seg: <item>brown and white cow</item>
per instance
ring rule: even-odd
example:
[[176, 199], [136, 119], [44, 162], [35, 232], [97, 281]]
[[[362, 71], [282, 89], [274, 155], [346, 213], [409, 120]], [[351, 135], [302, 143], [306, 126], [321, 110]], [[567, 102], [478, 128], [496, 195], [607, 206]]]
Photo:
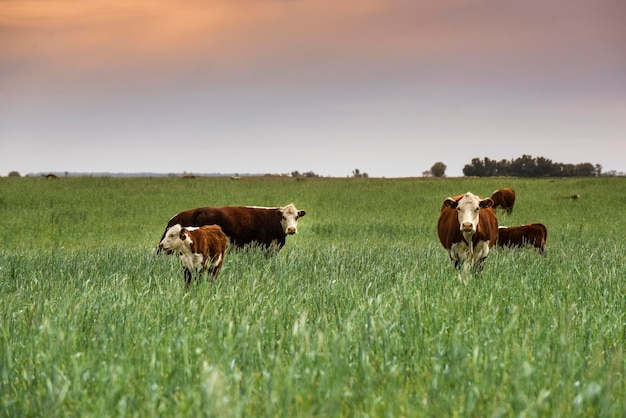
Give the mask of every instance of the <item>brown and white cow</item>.
[[184, 276], [187, 287], [189, 286], [194, 275], [198, 280], [205, 271], [212, 276], [211, 281], [216, 279], [223, 265], [227, 243], [227, 238], [219, 226], [215, 225], [207, 225], [200, 227], [192, 227], [184, 228], [180, 224], [176, 224], [168, 228], [158, 247], [168, 251], [174, 251], [179, 253], [182, 266], [184, 270]]
[[510, 188], [503, 188], [497, 190], [492, 193], [491, 198], [493, 201], [493, 209], [501, 208], [505, 212], [509, 215], [511, 214], [514, 206], [516, 196], [514, 190]]
[[[284, 246], [287, 235], [297, 234], [297, 221], [307, 213], [303, 210], [298, 210], [292, 203], [286, 206], [269, 208], [265, 207], [243, 206], [203, 207], [181, 212], [171, 218], [167, 225], [166, 230], [176, 224], [183, 226], [199, 226], [211, 224], [219, 225], [228, 238], [231, 245], [241, 247], [252, 244], [257, 244], [266, 250], [273, 249], [279, 250]], [[154, 252], [159, 253], [161, 249], [157, 248]]]
[[496, 244], [498, 231], [498, 223], [496, 215], [492, 208], [493, 202], [490, 197], [485, 199], [468, 192], [463, 195], [446, 198], [443, 203], [438, 221], [438, 234], [440, 242], [448, 252], [451, 260], [456, 268], [464, 267], [466, 269], [474, 266], [481, 269], [491, 247]]
[[541, 223], [533, 223], [524, 225], [508, 227], [502, 226], [498, 228], [498, 245], [501, 247], [522, 247], [527, 244], [537, 248], [541, 254], [544, 254], [547, 237], [547, 229], [545, 225]]

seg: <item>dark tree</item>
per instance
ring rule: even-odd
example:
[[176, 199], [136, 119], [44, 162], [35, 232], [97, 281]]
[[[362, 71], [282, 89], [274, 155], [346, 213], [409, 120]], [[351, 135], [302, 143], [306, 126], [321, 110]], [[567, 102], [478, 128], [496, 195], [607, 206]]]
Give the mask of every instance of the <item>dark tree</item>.
[[522, 157], [508, 161], [508, 160], [495, 161], [486, 157], [482, 160], [478, 158], [472, 159], [471, 164], [465, 165], [462, 172], [466, 176], [506, 176], [529, 177], [570, 177], [575, 176], [584, 177], [597, 176], [601, 175], [602, 166], [598, 164], [594, 165], [590, 163], [581, 163], [576, 165], [559, 163], [554, 163], [549, 159], [542, 157], [534, 158], [529, 155], [522, 155]]
[[463, 174], [466, 176], [478, 176], [480, 177], [485, 176], [484, 167], [483, 162], [478, 158], [473, 158], [470, 165], [465, 165], [463, 169]]
[[353, 170], [353, 177], [356, 178], [368, 178], [368, 174], [364, 172], [362, 174], [358, 168]]
[[430, 171], [433, 177], [445, 177], [445, 171], [447, 167], [443, 162], [437, 162], [431, 167]]

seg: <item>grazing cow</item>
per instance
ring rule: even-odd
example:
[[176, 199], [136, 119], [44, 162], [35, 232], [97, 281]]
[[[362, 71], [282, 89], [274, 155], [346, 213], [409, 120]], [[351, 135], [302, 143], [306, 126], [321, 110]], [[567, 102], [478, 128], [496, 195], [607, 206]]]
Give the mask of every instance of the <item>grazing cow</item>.
[[496, 190], [492, 193], [491, 198], [493, 201], [493, 209], [502, 208], [509, 216], [512, 212], [515, 201], [515, 191], [510, 188], [504, 188]]
[[[183, 226], [199, 226], [211, 224], [219, 225], [228, 238], [230, 243], [236, 247], [242, 247], [255, 243], [267, 250], [274, 248], [279, 250], [284, 246], [287, 235], [297, 234], [297, 221], [307, 213], [303, 210], [299, 210], [292, 204], [282, 207], [271, 208], [240, 206], [210, 207], [202, 207], [181, 212], [171, 218], [167, 225], [166, 230], [177, 223]], [[159, 253], [159, 247], [154, 252]]]
[[440, 242], [448, 252], [451, 260], [456, 268], [460, 268], [462, 263], [465, 269], [475, 266], [480, 270], [482, 267], [491, 247], [496, 244], [498, 231], [498, 224], [496, 215], [492, 208], [493, 202], [490, 197], [483, 199], [469, 192], [463, 195], [445, 199], [442, 206], [438, 222], [438, 234]]
[[509, 227], [502, 226], [498, 228], [498, 245], [501, 247], [522, 247], [526, 244], [529, 244], [538, 249], [541, 254], [544, 254], [547, 237], [547, 229], [545, 225], [541, 223], [534, 223], [525, 225]]
[[227, 242], [227, 238], [219, 226], [215, 225], [207, 225], [200, 227], [192, 227], [184, 228], [178, 223], [167, 229], [159, 247], [167, 251], [177, 251], [180, 255], [180, 260], [184, 270], [184, 276], [187, 287], [191, 282], [192, 276], [196, 276], [198, 280], [205, 271], [212, 276], [211, 281], [217, 278], [223, 264]]

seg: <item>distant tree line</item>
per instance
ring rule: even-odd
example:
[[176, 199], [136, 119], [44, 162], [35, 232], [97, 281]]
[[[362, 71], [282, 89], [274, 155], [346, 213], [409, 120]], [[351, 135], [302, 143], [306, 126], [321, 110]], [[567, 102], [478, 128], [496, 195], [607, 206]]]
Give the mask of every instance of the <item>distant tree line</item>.
[[529, 155], [522, 155], [522, 157], [516, 159], [496, 161], [486, 157], [483, 159], [476, 158], [472, 159], [471, 164], [464, 165], [463, 172], [465, 176], [487, 177], [492, 176], [538, 177], [592, 177], [601, 175], [602, 166], [598, 164], [585, 163], [573, 164], [556, 163], [547, 158], [541, 157], [535, 158]]

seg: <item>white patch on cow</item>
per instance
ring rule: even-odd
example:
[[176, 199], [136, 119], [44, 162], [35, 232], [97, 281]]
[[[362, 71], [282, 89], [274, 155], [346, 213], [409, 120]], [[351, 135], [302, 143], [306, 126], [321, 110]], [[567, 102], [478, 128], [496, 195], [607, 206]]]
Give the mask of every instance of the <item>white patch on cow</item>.
[[288, 204], [290, 205], [278, 208], [281, 213], [281, 225], [285, 234], [288, 235], [297, 234], [297, 222], [300, 217], [304, 216], [305, 212], [303, 211], [298, 211], [293, 204]]
[[489, 252], [489, 242], [487, 241], [478, 241], [474, 247], [473, 262], [477, 262], [482, 259], [487, 257]]
[[458, 220], [461, 232], [465, 235], [469, 233], [470, 237], [475, 232], [479, 220], [480, 198], [470, 193], [466, 193], [458, 202], [457, 206]]
[[455, 262], [461, 260], [465, 265], [471, 260], [471, 254], [469, 246], [464, 242], [459, 242], [451, 245], [449, 252], [451, 259]]
[[489, 241], [480, 241], [472, 248], [465, 242], [459, 242], [452, 245], [449, 251], [450, 256], [452, 261], [456, 263], [458, 261], [462, 262], [465, 270], [487, 256], [489, 252]]
[[179, 248], [183, 245], [183, 241], [180, 238], [180, 234], [182, 227], [179, 223], [167, 229], [164, 239], [160, 243], [160, 245], [164, 250], [169, 251], [179, 251]]
[[181, 265], [191, 271], [195, 271], [199, 269], [203, 260], [203, 255], [196, 253], [191, 253], [191, 252], [188, 246], [186, 251], [180, 252], [180, 257]]
[[[168, 229], [164, 238], [160, 244], [163, 249], [167, 251], [174, 251], [179, 252], [182, 266], [192, 271], [196, 269], [196, 267], [200, 265], [203, 260], [203, 254], [192, 253], [191, 248], [192, 240], [189, 235], [185, 235], [186, 238], [183, 240], [179, 237], [183, 228], [180, 224], [176, 224]], [[186, 227], [185, 230], [193, 230], [198, 229], [198, 227]]]

